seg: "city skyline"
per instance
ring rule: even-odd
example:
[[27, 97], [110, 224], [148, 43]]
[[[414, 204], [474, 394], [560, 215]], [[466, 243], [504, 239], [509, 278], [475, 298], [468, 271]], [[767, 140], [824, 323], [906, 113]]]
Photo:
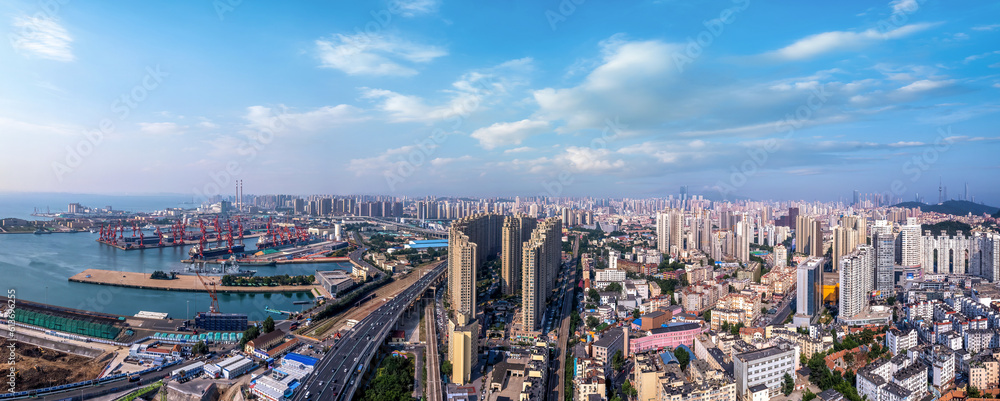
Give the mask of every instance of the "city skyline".
[[[992, 46], [1000, 32], [995, 4], [969, 4], [959, 8], [929, 1], [774, 5], [728, 0], [696, 6], [666, 2], [469, 4], [421, 0], [325, 6], [143, 3], [120, 6], [69, 3], [47, 8], [25, 1], [0, 5], [0, 28], [12, 40], [0, 49], [0, 88], [0, 138], [16, 152], [0, 160], [1, 192], [48, 192], [212, 195], [212, 187], [227, 196], [237, 178], [247, 181], [250, 193], [307, 193], [404, 195], [661, 197], [689, 184], [690, 193], [753, 199], [851, 200], [851, 191], [892, 194], [907, 202], [921, 195], [927, 204], [937, 203], [941, 180], [953, 189], [947, 198], [961, 199], [966, 182], [978, 203], [1000, 205], [1000, 190], [989, 186], [998, 168], [990, 151], [996, 147], [1000, 56]], [[823, 15], [821, 23], [802, 16]]]

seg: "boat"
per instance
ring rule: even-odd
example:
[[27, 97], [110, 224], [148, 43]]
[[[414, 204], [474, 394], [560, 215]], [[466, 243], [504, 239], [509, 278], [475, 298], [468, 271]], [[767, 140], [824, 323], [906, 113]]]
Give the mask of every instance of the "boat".
[[151, 224], [148, 224], [144, 226], [141, 228], [144, 230], [156, 230], [157, 228], [157, 227]]
[[51, 234], [51, 232], [47, 230], [43, 229], [39, 228], [41, 229], [36, 229], [33, 234], [38, 235], [47, 234]]
[[238, 254], [242, 254], [245, 249], [245, 245], [241, 244], [238, 244], [231, 247], [225, 246], [205, 249], [202, 253], [200, 244], [193, 246], [189, 253], [192, 259], [197, 258], [208, 259], [221, 256]]
[[256, 270], [242, 270], [234, 256], [218, 265], [214, 265], [210, 267], [206, 262], [193, 262], [180, 271], [173, 271], [179, 275], [192, 275], [213, 276], [222, 276], [226, 275], [250, 277], [256, 275]]
[[319, 237], [311, 236], [308, 240], [291, 240], [286, 242], [262, 241], [258, 242], [256, 245], [257, 251], [262, 251], [270, 249], [279, 250], [293, 247], [304, 246], [321, 242], [325, 239]]
[[276, 262], [272, 260], [254, 259], [244, 259], [239, 261], [242, 265], [261, 266], [275, 266]]

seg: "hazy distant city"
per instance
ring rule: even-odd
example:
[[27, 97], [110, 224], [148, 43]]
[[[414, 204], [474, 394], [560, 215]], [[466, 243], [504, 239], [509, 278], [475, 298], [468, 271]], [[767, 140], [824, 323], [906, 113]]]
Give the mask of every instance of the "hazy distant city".
[[65, 401], [976, 401], [1000, 398], [1000, 189], [997, 185], [1000, 114], [1000, 7], [992, 2], [952, 3], [927, 0], [767, 4], [747, 0], [590, 2], [581, 0], [470, 2], [415, 0], [273, 4], [226, 0], [199, 2], [80, 3], [63, 0], [13, 0], [0, 5], [0, 113], [0, 279], [8, 299], [0, 305], [0, 340], [5, 370], [0, 400]]

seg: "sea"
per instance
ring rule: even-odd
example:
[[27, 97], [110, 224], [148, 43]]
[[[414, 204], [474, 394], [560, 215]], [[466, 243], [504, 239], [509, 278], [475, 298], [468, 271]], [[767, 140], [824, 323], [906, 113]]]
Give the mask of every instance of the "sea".
[[[130, 316], [140, 311], [164, 312], [175, 318], [192, 317], [196, 312], [208, 311], [211, 301], [209, 293], [149, 290], [70, 282], [68, 278], [89, 268], [134, 272], [173, 271], [184, 267], [180, 260], [187, 258], [188, 247], [179, 247], [125, 251], [98, 243], [96, 234], [82, 232], [40, 235], [28, 234], [0, 234], [0, 291], [7, 293], [13, 289], [16, 298], [73, 308]], [[112, 206], [116, 209], [134, 211], [150, 211], [183, 206], [184, 198], [177, 196], [113, 196], [58, 194], [0, 194], [0, 218], [14, 217], [32, 220], [35, 207], [47, 207], [64, 212], [69, 203], [80, 203], [85, 206], [98, 207]], [[264, 320], [268, 314], [263, 308], [268, 307], [282, 311], [300, 311], [310, 305], [294, 305], [295, 301], [313, 301], [312, 294], [303, 293], [248, 294], [219, 294], [219, 309], [225, 313], [246, 313], [251, 320]], [[271, 266], [246, 266], [244, 270], [256, 270], [258, 276], [314, 274], [318, 270], [351, 270], [351, 263], [315, 263]], [[255, 238], [247, 242], [247, 249], [254, 249]]]

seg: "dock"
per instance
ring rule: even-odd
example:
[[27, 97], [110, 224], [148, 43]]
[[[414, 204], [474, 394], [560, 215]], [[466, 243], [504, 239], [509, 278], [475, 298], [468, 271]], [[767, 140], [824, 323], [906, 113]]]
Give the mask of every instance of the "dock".
[[[176, 279], [168, 280], [151, 279], [149, 273], [125, 272], [96, 269], [88, 269], [69, 278], [69, 282], [74, 282], [105, 285], [145, 289], [173, 291], [208, 292], [197, 276], [178, 275]], [[215, 283], [214, 289], [219, 293], [273, 293], [296, 292], [311, 292], [315, 289], [322, 291], [321, 286], [316, 285], [284, 286], [263, 286], [259, 287], [243, 286], [223, 286], [218, 284], [222, 277], [214, 276], [202, 277], [210, 284]]]

